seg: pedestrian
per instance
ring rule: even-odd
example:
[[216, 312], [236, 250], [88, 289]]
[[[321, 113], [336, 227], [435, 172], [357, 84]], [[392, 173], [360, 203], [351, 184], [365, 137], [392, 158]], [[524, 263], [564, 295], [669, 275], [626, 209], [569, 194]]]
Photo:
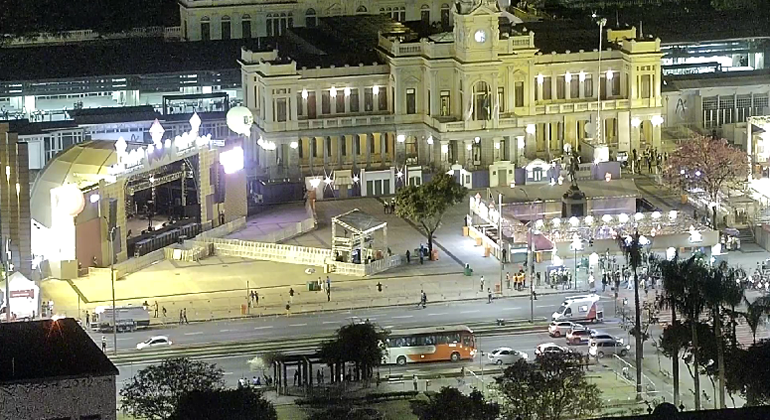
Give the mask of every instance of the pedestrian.
[[418, 389], [418, 378], [416, 374], [414, 374], [413, 377], [413, 383], [414, 391], [417, 391]]
[[320, 370], [320, 379], [321, 377], [320, 381], [322, 385], [325, 381], [324, 375], [324, 371], [322, 369], [318, 369]]
[[316, 378], [317, 376], [317, 383], [318, 385], [322, 385], [323, 384], [322, 373], [321, 375], [321, 370], [320, 367], [317, 371]]
[[293, 288], [290, 287], [289, 293], [290, 299], [290, 303], [293, 303], [294, 292]]
[[293, 381], [294, 386], [297, 386], [299, 381], [299, 370], [297, 369], [294, 374]]
[[492, 302], [493, 294], [492, 296], [491, 288], [489, 288], [487, 289], [488, 295], [488, 304], [491, 304]]
[[327, 297], [327, 302], [330, 302], [330, 288], [327, 287], [326, 291]]
[[183, 314], [184, 322], [185, 324], [189, 324], [189, 322], [187, 316], [186, 308], [183, 309]]
[[405, 255], [406, 255], [407, 263], [410, 263], [411, 261], [411, 254], [409, 250], [407, 248]]
[[484, 282], [484, 277], [483, 274], [480, 278], [480, 291], [483, 292], [484, 290], [484, 286], [485, 280]]
[[105, 354], [107, 350], [107, 343], [106, 338], [103, 334], [101, 337], [101, 344], [102, 350]]
[[154, 301], [154, 318], [158, 318], [159, 309], [159, 305], [157, 301], [158, 300]]
[[421, 265], [424, 263], [424, 255], [422, 247], [420, 248], [419, 261]]
[[167, 315], [167, 311], [164, 305], [162, 308], [162, 314], [164, 322], [165, 322], [165, 320]]
[[330, 293], [330, 289], [331, 281], [329, 276], [327, 274], [326, 282], [327, 294], [329, 294]]
[[257, 291], [254, 291], [255, 306], [258, 306], [259, 304], [259, 295]]
[[179, 315], [179, 324], [182, 325], [183, 323], [184, 318], [183, 316], [183, 312], [184, 311], [180, 310]]
[[86, 327], [89, 328], [90, 328], [90, 314], [87, 310], [86, 312]]
[[537, 294], [535, 290], [532, 290], [532, 292], [533, 300], [537, 300]]
[[286, 315], [287, 317], [290, 315], [290, 311], [291, 305], [290, 307], [290, 302], [287, 302], [285, 307], [286, 311]]

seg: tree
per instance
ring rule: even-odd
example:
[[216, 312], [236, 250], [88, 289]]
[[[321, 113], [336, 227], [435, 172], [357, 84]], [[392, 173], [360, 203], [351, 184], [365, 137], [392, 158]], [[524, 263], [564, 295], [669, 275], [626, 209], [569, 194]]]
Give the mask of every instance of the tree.
[[453, 176], [445, 174], [437, 174], [430, 181], [418, 187], [411, 185], [401, 188], [396, 195], [396, 214], [421, 227], [428, 238], [428, 249], [432, 254], [433, 235], [440, 226], [443, 215], [450, 207], [462, 201], [467, 194], [467, 189], [456, 182]]
[[123, 387], [120, 391], [123, 412], [133, 417], [151, 420], [162, 420], [170, 418], [183, 395], [188, 392], [217, 390], [224, 386], [223, 371], [212, 364], [183, 358], [174, 358], [165, 360], [159, 364], [149, 366], [137, 372]]
[[770, 375], [770, 340], [763, 340], [751, 346], [744, 352], [738, 355], [736, 363], [731, 363], [727, 365], [733, 371], [728, 373], [727, 377], [736, 381], [735, 386], [739, 390], [749, 406], [765, 405], [770, 403], [770, 383], [767, 379]]
[[428, 397], [429, 401], [421, 401], [417, 400], [412, 403], [412, 411], [421, 420], [443, 420], [449, 418], [459, 420], [496, 420], [500, 413], [500, 408], [498, 404], [493, 402], [487, 402], [481, 392], [475, 390], [468, 396], [462, 393], [456, 388], [444, 387], [437, 393]]
[[636, 379], [636, 400], [642, 400], [642, 374], [643, 352], [643, 342], [640, 301], [639, 292], [638, 269], [642, 264], [642, 245], [640, 241], [641, 237], [637, 231], [632, 235], [625, 236], [619, 235], [618, 240], [619, 247], [626, 259], [627, 263], [631, 268], [633, 272], [634, 282], [634, 293], [635, 319], [633, 333], [635, 340], [635, 357]]
[[171, 418], [175, 420], [219, 420], [223, 419], [234, 420], [277, 420], [277, 414], [273, 404], [266, 400], [258, 390], [249, 387], [234, 389], [216, 389], [188, 392], [181, 397]]
[[[663, 174], [665, 179], [671, 184], [686, 192], [695, 189], [701, 189], [705, 192], [712, 203], [717, 203], [721, 189], [739, 186], [746, 181], [749, 173], [748, 157], [747, 153], [728, 144], [726, 140], [707, 136], [696, 135], [689, 141], [683, 143], [669, 158]], [[713, 214], [713, 226], [717, 226], [716, 206], [712, 206]]]
[[750, 303], [747, 298], [744, 297], [747, 307], [746, 311], [739, 314], [744, 318], [752, 333], [753, 344], [757, 344], [756, 337], [757, 331], [763, 317], [769, 313], [770, 313], [770, 297], [766, 296], [762, 296]]
[[331, 365], [348, 362], [356, 363], [356, 377], [371, 378], [373, 368], [381, 363], [384, 350], [382, 344], [387, 336], [373, 324], [366, 322], [364, 323], [346, 325], [337, 330], [336, 339], [322, 343], [319, 355], [324, 362]]
[[587, 417], [598, 412], [601, 407], [601, 392], [595, 384], [588, 383], [581, 365], [582, 356], [578, 354], [557, 355], [547, 354], [531, 362], [521, 360], [506, 369], [502, 375], [496, 378], [496, 385], [502, 396], [504, 417], [513, 419], [520, 415], [523, 419], [555, 420], [582, 418]]
[[725, 408], [725, 401], [724, 350], [722, 328], [723, 307], [735, 308], [744, 299], [744, 290], [739, 280], [746, 274], [741, 269], [730, 267], [725, 261], [717, 266], [709, 268], [707, 276], [700, 282], [705, 303], [710, 313], [713, 323], [717, 346], [717, 371], [719, 387], [719, 408]]

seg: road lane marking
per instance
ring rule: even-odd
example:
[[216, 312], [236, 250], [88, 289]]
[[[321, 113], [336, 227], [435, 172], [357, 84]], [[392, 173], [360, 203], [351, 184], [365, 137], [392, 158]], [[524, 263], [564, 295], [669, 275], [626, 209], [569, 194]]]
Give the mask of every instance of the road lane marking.
[[460, 314], [467, 314], [478, 313], [481, 311], [479, 310], [471, 310], [469, 311], [461, 311]]
[[515, 310], [519, 310], [523, 308], [520, 307], [509, 307], [507, 308], [503, 308], [502, 310], [506, 311]]
[[399, 316], [393, 316], [390, 318], [395, 319], [402, 319], [413, 318], [413, 315], [401, 315]]
[[271, 329], [274, 327], [272, 326], [262, 326], [258, 327], [254, 327], [254, 330]]
[[218, 332], [222, 333], [229, 332], [231, 331], [228, 329], [223, 329]]
[[340, 321], [323, 321], [322, 324], [336, 324], [340, 323]]
[[552, 305], [540, 305], [536, 306], [536, 308], [548, 308], [554, 306]]
[[223, 375], [232, 375], [235, 373], [231, 372], [223, 372]]
[[309, 325], [306, 323], [302, 323], [300, 324], [291, 324], [288, 326], [293, 327], [303, 327]]
[[448, 314], [446, 313], [430, 313], [432, 314], [427, 314], [427, 316], [443, 316]]
[[390, 326], [385, 326], [382, 328], [387, 329], [391, 329], [395, 327], [392, 325], [388, 325]]
[[204, 333], [201, 331], [197, 331], [199, 332], [194, 332], [184, 333], [185, 336], [202, 335]]

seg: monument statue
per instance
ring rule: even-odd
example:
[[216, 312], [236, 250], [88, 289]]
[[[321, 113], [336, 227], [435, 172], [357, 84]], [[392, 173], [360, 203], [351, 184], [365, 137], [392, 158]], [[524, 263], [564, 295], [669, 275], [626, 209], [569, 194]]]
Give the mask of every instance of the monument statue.
[[568, 171], [569, 177], [570, 177], [571, 185], [573, 189], [578, 189], [577, 176], [579, 169], [579, 157], [578, 153], [576, 149], [572, 149], [570, 156]]
[[458, 13], [463, 14], [467, 14], [474, 10], [481, 4], [482, 0], [457, 0], [456, 5]]

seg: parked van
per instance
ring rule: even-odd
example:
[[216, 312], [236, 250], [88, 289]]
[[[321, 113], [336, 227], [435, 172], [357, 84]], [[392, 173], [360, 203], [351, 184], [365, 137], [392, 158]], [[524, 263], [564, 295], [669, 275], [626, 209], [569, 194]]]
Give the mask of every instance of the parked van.
[[570, 297], [569, 296], [552, 316], [552, 321], [571, 321], [575, 322], [580, 321], [599, 322], [603, 322], [603, 308], [600, 302], [600, 296], [595, 294]]

